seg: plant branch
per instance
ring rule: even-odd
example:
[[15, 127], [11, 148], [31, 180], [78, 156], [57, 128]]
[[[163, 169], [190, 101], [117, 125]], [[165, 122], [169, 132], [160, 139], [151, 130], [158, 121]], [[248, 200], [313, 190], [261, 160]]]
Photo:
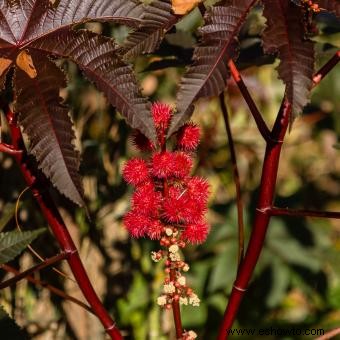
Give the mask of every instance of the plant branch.
[[29, 275], [33, 273], [49, 266], [53, 265], [53, 264], [65, 259], [69, 256], [68, 255], [67, 253], [63, 252], [59, 254], [47, 259], [40, 263], [28, 269], [9, 279], [5, 281], [0, 283], [0, 289], [2, 289], [12, 285]]
[[236, 193], [236, 199], [238, 219], [238, 265], [240, 266], [244, 256], [244, 231], [243, 208], [243, 203], [241, 190], [240, 179], [237, 163], [237, 161], [234, 142], [230, 125], [230, 122], [227, 109], [225, 102], [224, 93], [222, 93], [219, 98], [220, 100], [220, 104], [225, 124], [229, 145], [230, 154], [232, 165], [233, 175]]
[[[25, 150], [22, 154], [14, 155], [24, 178], [28, 186], [30, 186], [34, 197], [39, 205], [41, 210], [60, 246], [63, 251], [68, 254], [68, 262], [72, 272], [84, 296], [103, 325], [107, 333], [115, 340], [123, 339], [115, 323], [110, 316], [99, 299], [88, 277], [75, 245], [58, 210], [46, 188], [45, 184], [42, 180], [40, 174], [33, 171], [27, 161], [27, 156]], [[16, 150], [24, 149], [23, 141], [21, 131], [17, 124], [15, 114], [5, 105], [5, 110], [11, 133], [12, 144]]]
[[248, 90], [234, 62], [230, 59], [228, 63], [229, 68], [232, 76], [238, 87], [243, 97], [246, 102], [258, 128], [259, 131], [266, 142], [270, 142], [272, 137], [271, 138], [270, 132], [264, 120]]
[[340, 212], [328, 211], [324, 211], [304, 210], [297, 210], [286, 208], [271, 207], [267, 212], [272, 216], [299, 216], [312, 217], [329, 218], [340, 219]]
[[[183, 333], [183, 331], [181, 319], [181, 315], [179, 301], [177, 300], [173, 300], [172, 303], [172, 307], [174, 320], [176, 332], [176, 335], [177, 339], [182, 339]], [[170, 270], [170, 280], [173, 282], [177, 281], [176, 280], [176, 269], [172, 268]]]
[[[267, 229], [270, 221], [271, 215], [267, 212], [272, 208], [275, 192], [275, 188], [279, 162], [282, 145], [289, 122], [292, 108], [290, 103], [285, 98], [282, 103], [272, 130], [270, 136], [271, 137], [267, 142], [262, 171], [259, 196], [256, 208], [252, 231], [246, 253], [243, 261], [239, 269], [230, 297], [221, 325], [218, 337], [219, 340], [227, 339], [228, 335], [227, 330], [231, 328], [238, 311], [241, 302], [263, 247]], [[329, 62], [316, 73], [321, 79], [336, 65], [339, 59], [339, 52]]]
[[330, 60], [313, 76], [313, 87], [317, 86], [324, 77], [335, 67], [340, 60], [340, 50], [338, 50]]
[[[67, 294], [61, 290], [45, 282], [35, 278], [30, 275], [24, 277], [26, 280], [37, 286], [40, 286], [47, 289], [56, 295], [61, 296], [64, 300], [68, 300], [78, 305], [86, 310], [91, 313], [95, 315], [93, 311], [89, 306], [77, 299]], [[3, 264], [1, 267], [8, 272], [10, 272], [16, 275], [19, 275], [20, 273], [18, 270], [12, 267], [7, 264]]]

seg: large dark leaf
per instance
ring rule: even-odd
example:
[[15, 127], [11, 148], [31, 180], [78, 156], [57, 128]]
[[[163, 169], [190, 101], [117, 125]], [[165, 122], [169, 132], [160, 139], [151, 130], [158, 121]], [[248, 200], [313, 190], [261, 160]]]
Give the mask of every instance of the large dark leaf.
[[2, 0], [0, 4], [0, 39], [17, 46], [24, 46], [27, 42], [45, 35], [50, 34], [57, 30], [69, 28], [69, 27], [89, 21], [114, 21], [136, 27], [140, 22], [140, 18], [143, 13], [143, 6], [140, 2], [131, 0], [102, 0], [98, 1], [90, 0], [64, 0], [56, 1], [54, 6], [49, 0]]
[[138, 86], [131, 67], [126, 65], [116, 54], [117, 46], [113, 43], [111, 39], [86, 31], [82, 30], [77, 31], [69, 30], [50, 36], [48, 40], [44, 39], [34, 42], [31, 46], [42, 51], [61, 57], [66, 57], [74, 61], [83, 71], [88, 78], [93, 81], [100, 90], [104, 92], [112, 105], [116, 107], [125, 116], [128, 123], [134, 128], [138, 129], [151, 139], [155, 140], [155, 132], [151, 117], [149, 104], [147, 100], [141, 96]]
[[308, 97], [312, 86], [312, 78], [314, 70], [314, 50], [313, 43], [304, 39], [304, 28], [301, 19], [301, 8], [286, 0], [273, 0], [264, 2], [264, 15], [267, 19], [267, 26], [263, 35], [264, 49], [266, 53], [278, 53], [280, 59], [280, 63], [278, 67], [279, 76], [286, 85], [286, 97], [292, 105], [294, 115], [299, 114], [308, 101]]
[[142, 26], [136, 31], [130, 34], [125, 44], [121, 53], [124, 55], [124, 59], [128, 59], [133, 58], [144, 53], [151, 53], [158, 47], [166, 32], [178, 21], [178, 17], [171, 14], [171, 3], [168, 1], [160, 1], [156, 0], [146, 7], [143, 16]]
[[247, 16], [249, 11], [256, 2], [256, 0], [230, 0], [224, 5], [213, 7], [205, 14], [205, 25], [201, 28], [202, 42], [195, 50], [193, 55], [194, 63], [185, 74], [181, 83], [177, 98], [177, 113], [174, 117], [168, 134], [170, 135], [176, 131], [190, 116], [193, 110], [192, 103], [200, 97], [209, 96], [215, 96], [219, 94], [224, 90], [228, 76], [227, 64], [229, 59], [237, 57], [237, 45], [236, 38]]
[[15, 73], [14, 83], [14, 87], [16, 95], [16, 102], [15, 109], [19, 114], [19, 124], [22, 126], [30, 141], [29, 152], [35, 156], [41, 169], [59, 191], [78, 205], [83, 205], [82, 192], [82, 184], [81, 179], [78, 173], [79, 165], [79, 154], [75, 149], [73, 143], [75, 136], [72, 123], [68, 113], [68, 109], [63, 105], [59, 96], [59, 89], [66, 86], [64, 75], [57, 66], [46, 58], [33, 53], [32, 55], [37, 73], [36, 78], [30, 78], [24, 71], [17, 69]]

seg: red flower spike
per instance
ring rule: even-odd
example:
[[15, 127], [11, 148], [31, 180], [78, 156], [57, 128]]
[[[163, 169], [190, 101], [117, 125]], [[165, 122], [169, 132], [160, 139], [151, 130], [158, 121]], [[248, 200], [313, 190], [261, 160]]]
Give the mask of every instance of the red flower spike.
[[197, 147], [199, 143], [200, 137], [200, 128], [196, 125], [193, 123], [188, 123], [184, 125], [183, 125], [179, 131], [178, 130], [177, 139], [177, 147], [186, 151], [194, 151]]
[[166, 104], [158, 102], [157, 102], [152, 105], [151, 110], [156, 129], [161, 130], [163, 130], [163, 134], [168, 127], [171, 119], [172, 114], [172, 110], [170, 106]]
[[186, 200], [185, 204], [182, 209], [181, 215], [185, 223], [195, 223], [201, 220], [207, 210], [206, 204], [190, 197], [188, 193], [186, 195]]
[[163, 205], [164, 218], [169, 222], [172, 223], [179, 223], [184, 222], [184, 218], [183, 214], [185, 207], [187, 199], [185, 195], [185, 190], [186, 189], [182, 190], [179, 188], [175, 187], [171, 187], [168, 191], [168, 195], [165, 199]]
[[140, 212], [142, 214], [151, 216], [156, 217], [158, 216], [158, 210], [160, 206], [161, 200], [161, 194], [155, 191], [153, 183], [148, 183], [138, 187], [134, 193], [132, 197], [132, 201], [133, 209]]
[[199, 244], [203, 243], [206, 239], [209, 232], [209, 226], [204, 222], [200, 222], [196, 224], [191, 224], [186, 226], [184, 231], [182, 232], [181, 237], [186, 241], [193, 244]]
[[155, 177], [160, 178], [169, 178], [173, 176], [173, 169], [175, 161], [175, 157], [174, 153], [169, 152], [165, 151], [166, 152], [155, 153], [152, 158], [152, 173]]
[[207, 181], [203, 178], [196, 176], [194, 176], [190, 178], [186, 182], [189, 194], [191, 197], [200, 203], [205, 205], [207, 202], [209, 194], [209, 185]]
[[152, 222], [150, 218], [147, 216], [141, 214], [137, 211], [133, 210], [129, 212], [123, 217], [123, 221], [124, 225], [132, 237], [137, 238], [144, 237], [148, 229]]
[[139, 131], [137, 130], [133, 137], [132, 141], [135, 147], [139, 150], [143, 152], [146, 152], [154, 150], [155, 147], [154, 146], [152, 142], [143, 134]]
[[153, 220], [149, 226], [146, 232], [150, 239], [155, 240], [159, 240], [163, 231], [164, 227], [162, 223], [161, 223], [157, 220]]
[[135, 186], [140, 184], [144, 182], [145, 181], [149, 180], [149, 175], [147, 163], [144, 160], [136, 158], [128, 161], [126, 163], [123, 169], [123, 177], [126, 182]]
[[185, 178], [190, 173], [192, 166], [192, 160], [188, 155], [183, 152], [175, 152], [174, 154], [173, 152], [174, 158], [172, 170], [174, 176], [178, 178]]

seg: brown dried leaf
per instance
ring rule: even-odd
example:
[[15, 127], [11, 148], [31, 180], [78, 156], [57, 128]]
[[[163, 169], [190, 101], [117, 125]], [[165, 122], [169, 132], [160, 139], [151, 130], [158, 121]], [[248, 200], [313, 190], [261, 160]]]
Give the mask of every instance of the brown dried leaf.
[[180, 15], [184, 15], [189, 12], [201, 2], [201, 0], [172, 0], [172, 8], [174, 13]]
[[22, 50], [18, 55], [16, 59], [16, 63], [18, 67], [26, 73], [29, 77], [33, 79], [36, 78], [37, 74], [37, 71], [33, 63], [32, 57], [31, 56], [26, 50]]

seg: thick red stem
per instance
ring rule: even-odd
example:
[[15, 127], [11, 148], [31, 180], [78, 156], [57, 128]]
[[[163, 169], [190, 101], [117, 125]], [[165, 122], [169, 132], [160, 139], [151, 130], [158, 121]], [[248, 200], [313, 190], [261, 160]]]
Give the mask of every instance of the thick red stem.
[[[39, 205], [42, 212], [61, 248], [68, 256], [67, 260], [74, 276], [84, 296], [92, 308], [94, 313], [99, 319], [105, 328], [106, 332], [115, 340], [122, 339], [122, 337], [114, 322], [99, 299], [88, 277], [78, 253], [77, 249], [51, 197], [38, 178], [34, 175], [26, 161], [25, 152], [14, 155], [24, 178], [28, 186], [30, 186], [34, 197]], [[20, 129], [17, 125], [14, 113], [8, 109], [6, 114], [10, 127], [13, 147], [18, 150], [24, 149], [22, 135]]]
[[280, 109], [271, 134], [271, 140], [275, 140], [278, 142], [271, 142], [267, 144], [264, 160], [261, 180], [259, 197], [254, 220], [253, 228], [246, 254], [238, 272], [230, 297], [229, 301], [221, 326], [218, 338], [220, 340], [227, 339], [228, 335], [227, 330], [230, 329], [236, 316], [239, 306], [247, 288], [250, 279], [262, 249], [270, 217], [267, 211], [272, 205], [274, 197], [276, 180], [277, 176], [280, 153], [281, 153], [282, 142], [288, 126], [291, 109], [291, 105], [284, 101]]

